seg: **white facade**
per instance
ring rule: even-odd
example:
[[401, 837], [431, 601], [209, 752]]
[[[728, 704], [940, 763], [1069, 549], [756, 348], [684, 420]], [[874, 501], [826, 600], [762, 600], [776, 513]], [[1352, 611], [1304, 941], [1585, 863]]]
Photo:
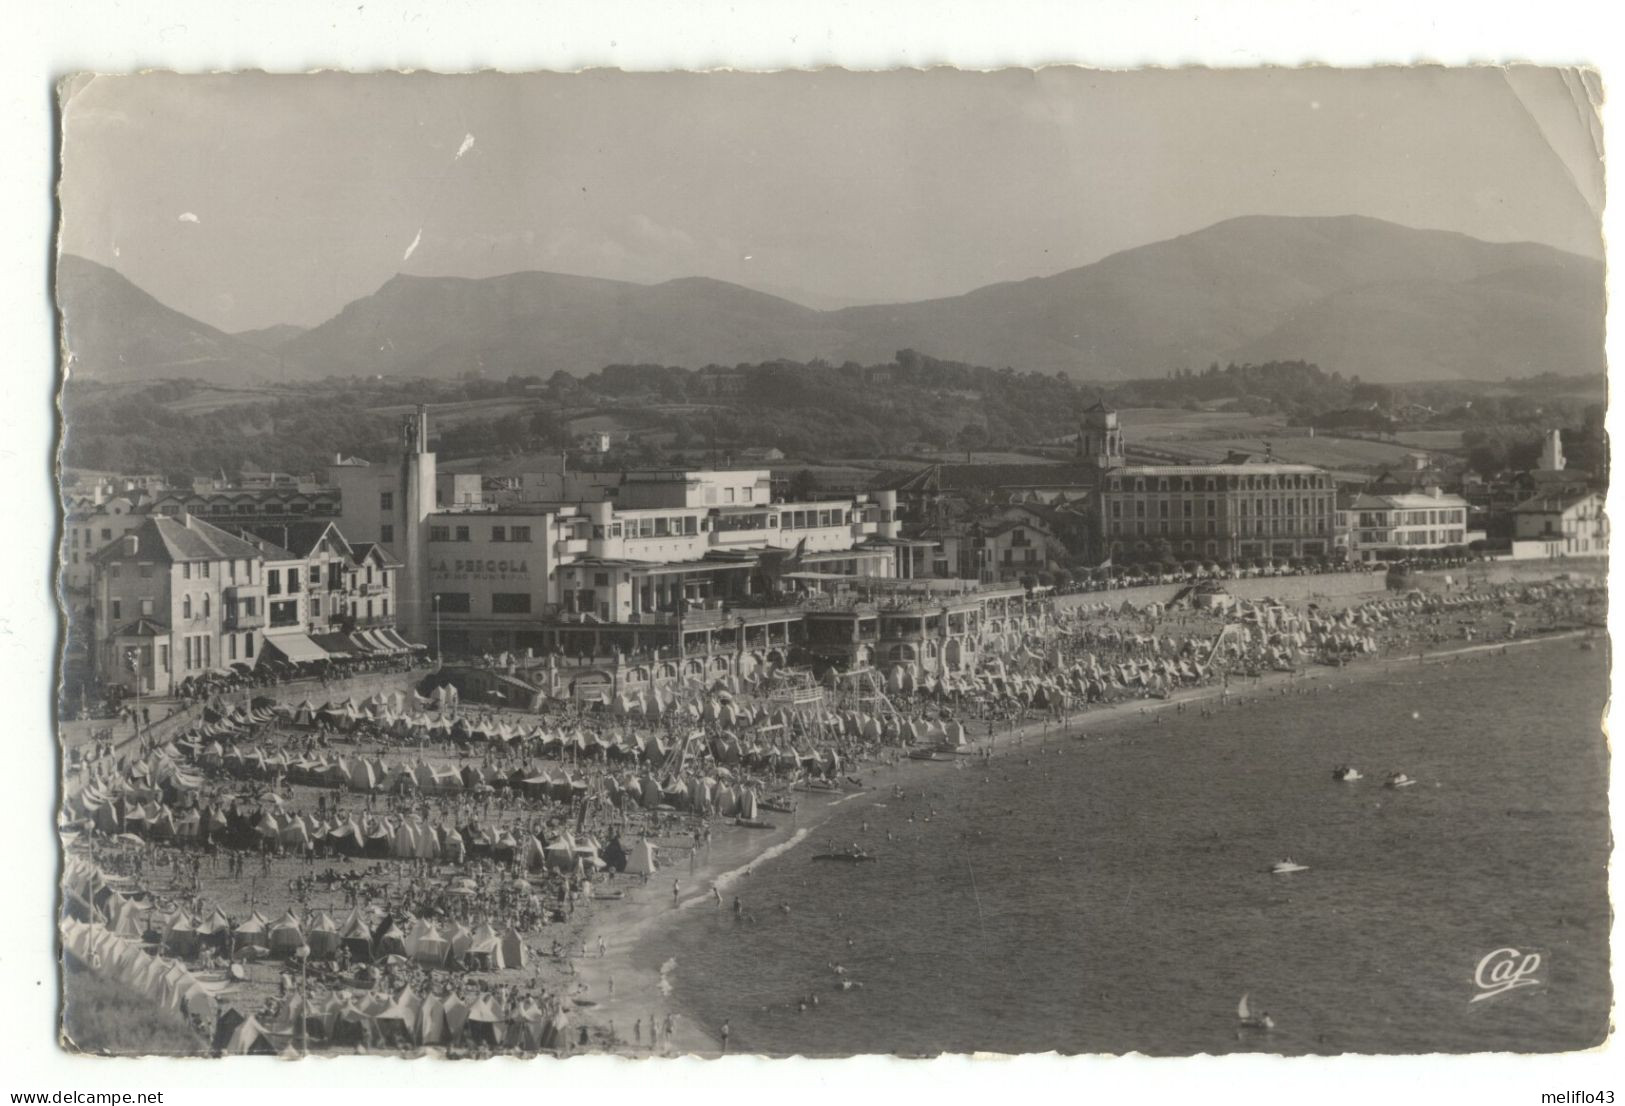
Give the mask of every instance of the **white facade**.
[[1358, 494], [1340, 508], [1340, 515], [1346, 519], [1348, 547], [1350, 558], [1370, 561], [1398, 551], [1399, 555], [1467, 545], [1468, 505], [1466, 499], [1434, 490], [1428, 492], [1386, 495]]
[[1600, 556], [1609, 553], [1609, 524], [1604, 508], [1604, 497], [1598, 493], [1587, 493], [1575, 496], [1538, 496], [1518, 505], [1514, 511], [1514, 545], [1526, 545], [1521, 556]]

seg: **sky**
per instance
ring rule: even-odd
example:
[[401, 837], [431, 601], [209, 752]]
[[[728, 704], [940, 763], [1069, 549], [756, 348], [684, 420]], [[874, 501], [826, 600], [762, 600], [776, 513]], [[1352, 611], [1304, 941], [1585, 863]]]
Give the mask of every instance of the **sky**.
[[1304, 69], [1095, 71], [1054, 68], [980, 73], [953, 71], [522, 75], [79, 76], [63, 84], [60, 248], [115, 268], [167, 305], [230, 332], [282, 323], [315, 326], [398, 274], [471, 277], [537, 269], [649, 283], [695, 274], [739, 283], [820, 307], [953, 296], [990, 283], [1044, 276], [1241, 215], [1363, 215], [1499, 241], [1536, 241], [1601, 258], [1601, 134], [1579, 75], [1554, 69]]

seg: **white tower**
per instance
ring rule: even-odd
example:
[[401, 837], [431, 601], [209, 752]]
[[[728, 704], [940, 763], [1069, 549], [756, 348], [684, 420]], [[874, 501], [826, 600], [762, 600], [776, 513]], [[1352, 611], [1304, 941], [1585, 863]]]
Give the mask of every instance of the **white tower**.
[[1546, 432], [1541, 455], [1540, 468], [1544, 470], [1558, 471], [1566, 468], [1566, 460], [1563, 453], [1560, 430], [1553, 429]]
[[395, 498], [397, 551], [405, 564], [400, 577], [398, 604], [404, 628], [419, 642], [432, 641], [434, 615], [428, 580], [428, 517], [436, 508], [437, 456], [429, 450], [428, 408], [420, 404], [414, 415], [403, 421], [403, 455]]
[[1080, 422], [1078, 449], [1080, 460], [1102, 470], [1123, 465], [1124, 461], [1121, 431], [1116, 412], [1106, 407], [1102, 399], [1084, 411]]

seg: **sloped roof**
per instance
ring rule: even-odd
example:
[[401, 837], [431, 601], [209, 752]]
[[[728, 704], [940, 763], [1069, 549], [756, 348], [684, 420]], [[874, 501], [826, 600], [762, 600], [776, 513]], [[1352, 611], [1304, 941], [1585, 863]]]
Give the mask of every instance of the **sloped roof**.
[[332, 521], [303, 521], [287, 523], [259, 523], [237, 527], [238, 532], [243, 534], [245, 538], [252, 535], [270, 542], [298, 556], [309, 556], [330, 531], [342, 543], [349, 546]]
[[1536, 495], [1517, 504], [1513, 509], [1517, 513], [1559, 513], [1599, 494], [1592, 492]]
[[400, 567], [404, 564], [388, 547], [380, 543], [352, 543], [350, 546], [354, 562], [358, 564], [363, 562], [376, 551], [377, 556], [384, 567]]
[[[194, 516], [179, 519], [153, 515], [123, 541], [115, 541], [96, 554], [97, 561], [103, 562], [140, 560], [164, 563], [225, 560], [261, 556], [261, 551], [252, 544]], [[136, 544], [135, 553], [127, 553], [128, 539], [134, 537]]]

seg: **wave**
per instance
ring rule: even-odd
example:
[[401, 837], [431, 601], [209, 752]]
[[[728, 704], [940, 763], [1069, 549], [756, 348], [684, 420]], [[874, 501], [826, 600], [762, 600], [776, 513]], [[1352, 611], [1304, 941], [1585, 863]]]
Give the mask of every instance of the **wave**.
[[728, 887], [753, 868], [787, 852], [801, 842], [810, 832], [809, 828], [804, 827], [796, 830], [790, 838], [763, 851], [748, 863], [718, 876], [713, 882], [718, 889]]
[[674, 990], [672, 979], [678, 963], [676, 957], [670, 957], [661, 965], [658, 984], [660, 992], [663, 996], [670, 997]]

